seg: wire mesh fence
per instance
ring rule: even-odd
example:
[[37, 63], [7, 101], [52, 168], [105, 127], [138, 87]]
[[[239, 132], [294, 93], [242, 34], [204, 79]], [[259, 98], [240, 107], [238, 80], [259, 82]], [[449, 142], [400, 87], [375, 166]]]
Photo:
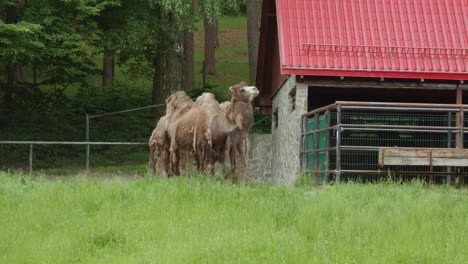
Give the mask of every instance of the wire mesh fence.
[[[76, 174], [86, 172], [116, 171], [144, 173], [147, 171], [148, 151], [147, 142], [160, 116], [164, 112], [165, 104], [159, 104], [113, 112], [104, 112], [88, 114], [78, 113], [60, 113], [52, 115], [24, 115], [12, 117], [0, 116], [0, 170], [22, 171], [26, 173], [65, 174]], [[252, 130], [260, 129], [272, 119], [268, 116], [257, 119]]]
[[152, 105], [144, 107], [109, 113], [52, 115], [48, 116], [24, 116], [10, 120], [0, 117], [2, 128], [0, 132], [0, 169], [28, 172], [44, 172], [48, 174], [71, 174], [103, 170], [114, 170], [146, 172], [146, 165], [148, 157], [147, 141], [158, 118], [155, 114], [155, 110], [164, 107], [164, 105]]
[[[468, 180], [466, 176], [467, 169], [463, 161], [453, 165], [453, 157], [460, 159], [465, 159], [462, 150], [468, 146], [465, 127], [468, 123], [464, 120], [465, 106], [386, 103], [337, 102], [335, 104], [307, 113], [303, 118], [301, 157], [303, 171], [313, 172], [317, 181], [363, 180], [361, 181], [378, 180], [383, 177], [397, 177], [407, 179], [415, 177], [420, 177], [436, 183], [449, 183], [454, 175], [462, 184]], [[393, 161], [389, 162], [390, 158], [385, 156], [385, 151], [390, 148], [396, 151], [412, 151], [410, 158], [404, 160], [402, 155], [398, 164]], [[429, 157], [416, 156], [423, 152], [428, 155], [440, 153], [440, 149], [445, 149], [445, 165], [431, 163], [438, 157]], [[420, 159], [428, 160], [427, 164], [422, 164]]]

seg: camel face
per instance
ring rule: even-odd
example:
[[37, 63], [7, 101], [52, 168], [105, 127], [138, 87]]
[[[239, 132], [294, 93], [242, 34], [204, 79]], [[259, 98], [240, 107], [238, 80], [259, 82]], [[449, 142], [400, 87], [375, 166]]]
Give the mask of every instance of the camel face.
[[248, 86], [244, 88], [246, 89], [245, 90], [250, 94], [249, 101], [251, 101], [256, 97], [260, 94], [259, 93], [258, 89], [254, 86]]
[[254, 98], [258, 96], [259, 92], [257, 88], [254, 86], [248, 86], [243, 82], [240, 83], [235, 85], [229, 88], [233, 96], [234, 97], [238, 100], [247, 102], [247, 101], [251, 102]]

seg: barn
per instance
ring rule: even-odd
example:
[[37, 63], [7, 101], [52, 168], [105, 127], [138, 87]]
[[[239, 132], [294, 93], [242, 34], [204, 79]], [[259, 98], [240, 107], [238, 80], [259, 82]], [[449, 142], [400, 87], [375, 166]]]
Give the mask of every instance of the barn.
[[346, 1], [324, 0], [263, 0], [256, 84], [261, 93], [255, 104], [264, 112], [272, 115], [272, 178], [276, 183], [293, 184], [301, 172], [312, 172], [318, 181], [340, 180], [358, 177], [388, 176], [397, 173], [406, 177], [423, 176], [449, 183], [454, 177], [462, 182], [468, 161], [468, 140], [464, 140], [466, 122], [464, 118], [468, 93], [464, 92], [468, 87], [465, 83], [468, 78], [468, 2], [463, 0], [394, 0], [372, 1], [362, 0]]

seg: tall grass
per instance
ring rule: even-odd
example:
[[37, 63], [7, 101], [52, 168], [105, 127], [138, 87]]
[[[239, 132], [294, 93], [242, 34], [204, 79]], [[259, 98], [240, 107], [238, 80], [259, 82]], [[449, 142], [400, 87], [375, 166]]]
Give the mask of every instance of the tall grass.
[[123, 179], [64, 178], [57, 180], [30, 179], [19, 175], [0, 173], [0, 263], [259, 263], [467, 263], [468, 257], [468, 198], [466, 192], [443, 187], [427, 187], [419, 183], [399, 184], [346, 184], [318, 189], [307, 187], [281, 187], [265, 185], [235, 185], [207, 179], [202, 176], [189, 179], [179, 178], [163, 181], [149, 177], [131, 181]]

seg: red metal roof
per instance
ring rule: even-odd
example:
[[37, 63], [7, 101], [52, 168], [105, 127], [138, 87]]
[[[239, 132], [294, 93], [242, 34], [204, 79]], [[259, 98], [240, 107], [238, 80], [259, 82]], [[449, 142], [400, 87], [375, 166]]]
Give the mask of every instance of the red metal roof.
[[308, 0], [276, 0], [282, 74], [371, 77], [416, 78], [460, 80], [468, 80], [468, 0]]

